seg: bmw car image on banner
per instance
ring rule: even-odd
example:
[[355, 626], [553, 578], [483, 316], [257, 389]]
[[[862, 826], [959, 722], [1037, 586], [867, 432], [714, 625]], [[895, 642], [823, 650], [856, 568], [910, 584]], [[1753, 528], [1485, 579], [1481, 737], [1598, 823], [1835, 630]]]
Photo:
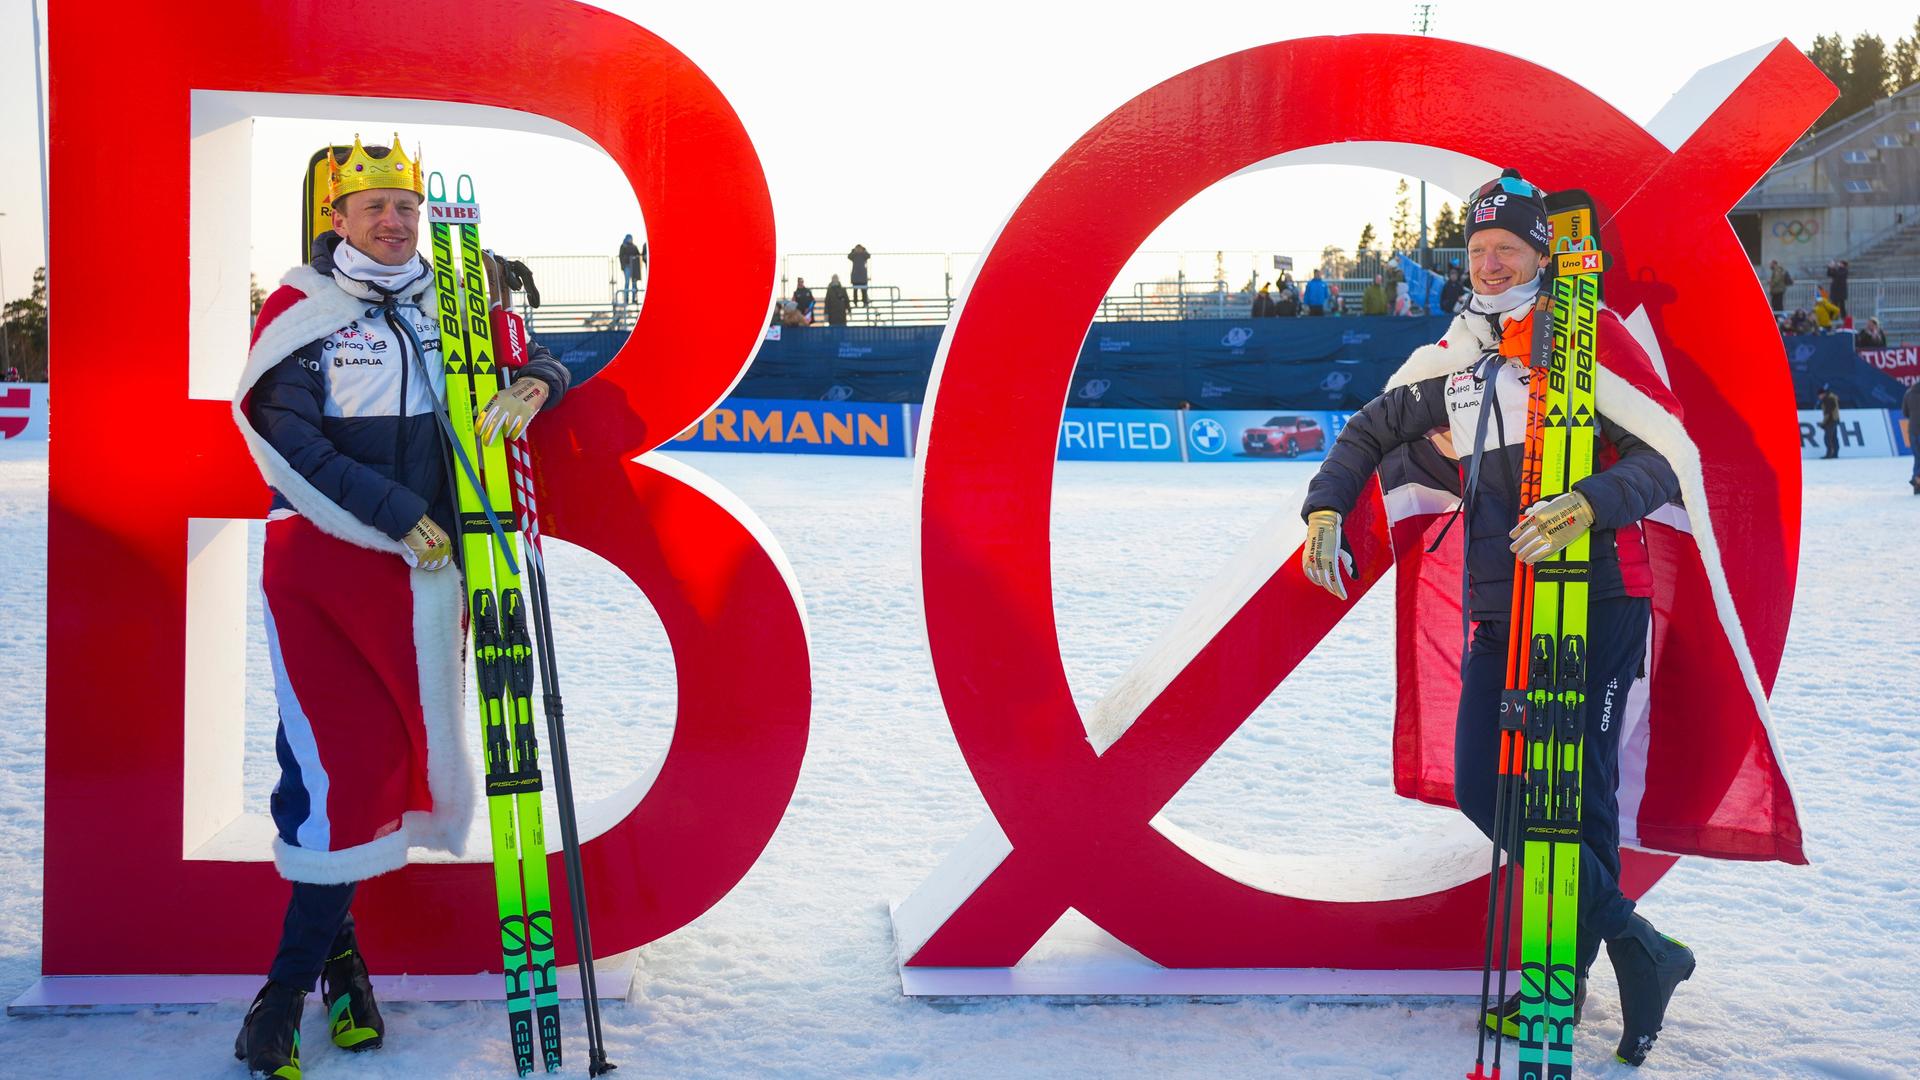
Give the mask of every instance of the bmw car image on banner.
[[1190, 411], [1183, 416], [1188, 460], [1322, 460], [1344, 426], [1348, 413], [1326, 411], [1236, 410], [1232, 411]]

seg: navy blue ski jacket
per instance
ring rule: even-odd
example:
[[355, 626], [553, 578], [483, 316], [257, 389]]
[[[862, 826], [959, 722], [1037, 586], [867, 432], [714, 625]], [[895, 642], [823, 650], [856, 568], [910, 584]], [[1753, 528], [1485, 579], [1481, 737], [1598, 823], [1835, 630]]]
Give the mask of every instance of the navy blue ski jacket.
[[[1480, 434], [1478, 420], [1488, 383], [1482, 374], [1492, 369], [1496, 405], [1485, 430], [1477, 494], [1454, 527], [1466, 529], [1469, 614], [1476, 620], [1504, 621], [1511, 615], [1513, 559], [1508, 534], [1519, 520], [1519, 479], [1524, 449], [1528, 375], [1517, 365], [1499, 362], [1498, 344], [1505, 329], [1495, 316], [1467, 312], [1457, 319], [1480, 321], [1471, 327], [1485, 348], [1479, 355], [1465, 354], [1457, 371], [1390, 388], [1351, 416], [1310, 485], [1302, 514], [1329, 509], [1348, 517], [1384, 457], [1396, 448], [1438, 436], [1450, 445], [1448, 456], [1465, 464]], [[1679, 497], [1679, 480], [1666, 458], [1603, 413], [1599, 417], [1594, 474], [1572, 485], [1591, 503], [1595, 516], [1591, 545], [1590, 599], [1652, 595], [1652, 577], [1637, 521]]]
[[[301, 347], [262, 374], [248, 393], [244, 410], [253, 428], [322, 494], [371, 527], [397, 540], [428, 514], [451, 536], [455, 533], [452, 477], [453, 457], [436, 415], [443, 410], [444, 381], [430, 272], [398, 296], [336, 273], [332, 255], [342, 238], [324, 233], [316, 242], [311, 266], [360, 303], [358, 318]], [[541, 379], [551, 390], [543, 408], [557, 404], [570, 386], [569, 371], [542, 346], [530, 341], [528, 362], [515, 377]], [[254, 336], [308, 297], [291, 286], [282, 286], [262, 308]], [[274, 507], [293, 509], [276, 490]]]

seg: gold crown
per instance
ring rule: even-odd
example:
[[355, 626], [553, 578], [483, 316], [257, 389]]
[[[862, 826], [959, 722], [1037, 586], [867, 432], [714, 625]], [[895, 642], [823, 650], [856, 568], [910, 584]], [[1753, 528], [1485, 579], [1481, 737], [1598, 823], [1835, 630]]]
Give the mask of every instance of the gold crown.
[[353, 192], [376, 189], [399, 189], [411, 191], [424, 197], [424, 180], [418, 165], [404, 154], [396, 131], [392, 145], [377, 157], [362, 146], [358, 133], [344, 163], [339, 161], [336, 154], [329, 154], [329, 204]]

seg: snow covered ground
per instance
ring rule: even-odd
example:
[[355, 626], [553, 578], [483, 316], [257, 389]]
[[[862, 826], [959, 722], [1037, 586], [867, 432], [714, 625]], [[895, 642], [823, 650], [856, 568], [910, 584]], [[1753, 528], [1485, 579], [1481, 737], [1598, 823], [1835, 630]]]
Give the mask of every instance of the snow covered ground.
[[[632, 999], [607, 1007], [608, 1039], [622, 1076], [707, 1077], [1457, 1077], [1472, 1064], [1471, 1016], [1459, 1007], [1271, 1003], [1064, 1006], [1027, 1002], [938, 1007], [900, 997], [886, 904], [909, 893], [985, 811], [943, 717], [918, 623], [912, 568], [913, 469], [909, 461], [690, 454], [684, 458], [728, 485], [763, 517], [791, 559], [811, 617], [815, 705], [806, 763], [787, 818], [748, 878], [699, 921], [644, 949]], [[1812, 867], [1685, 860], [1652, 892], [1644, 910], [1700, 953], [1700, 973], [1683, 987], [1645, 1076], [1896, 1078], [1920, 1072], [1915, 972], [1920, 966], [1920, 716], [1912, 685], [1919, 670], [1920, 500], [1905, 494], [1902, 461], [1808, 462], [1804, 558], [1792, 636], [1773, 702], [1807, 831]], [[1446, 812], [1392, 797], [1388, 769], [1390, 590], [1378, 589], [1170, 804], [1169, 818], [1212, 839], [1258, 850], [1334, 851], [1433, 828]], [[1224, 466], [1061, 464], [1055, 516], [1056, 601], [1068, 670], [1083, 708], [1091, 703], [1312, 466], [1280, 462]], [[0, 644], [0, 881], [0, 1001], [15, 998], [39, 971], [47, 444], [0, 444], [0, 565], [6, 566], [8, 632]], [[671, 661], [661, 629], [623, 579], [592, 555], [572, 549], [551, 555], [577, 781], [584, 799], [610, 793], [664, 749], [672, 710]], [[200, 1013], [0, 1020], [0, 1077], [240, 1077], [229, 1051], [243, 1002]], [[387, 1049], [361, 1059], [332, 1050], [318, 1005], [308, 1008], [305, 1061], [310, 1077], [509, 1077], [498, 1005], [393, 1005]], [[1577, 1063], [1581, 1076], [1641, 1075], [1610, 1060], [1620, 1017], [1610, 968], [1599, 964]], [[263, 657], [250, 657], [249, 797], [261, 806], [271, 782], [271, 708]]]

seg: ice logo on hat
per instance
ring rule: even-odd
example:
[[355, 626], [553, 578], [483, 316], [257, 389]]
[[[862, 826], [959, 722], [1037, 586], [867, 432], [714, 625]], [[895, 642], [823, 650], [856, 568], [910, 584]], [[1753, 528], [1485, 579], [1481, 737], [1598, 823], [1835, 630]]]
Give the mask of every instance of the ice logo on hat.
[[1482, 200], [1476, 207], [1474, 214], [1474, 222], [1478, 224], [1493, 221], [1496, 216], [1498, 206], [1504, 203], [1506, 199], [1505, 194], [1497, 194]]

